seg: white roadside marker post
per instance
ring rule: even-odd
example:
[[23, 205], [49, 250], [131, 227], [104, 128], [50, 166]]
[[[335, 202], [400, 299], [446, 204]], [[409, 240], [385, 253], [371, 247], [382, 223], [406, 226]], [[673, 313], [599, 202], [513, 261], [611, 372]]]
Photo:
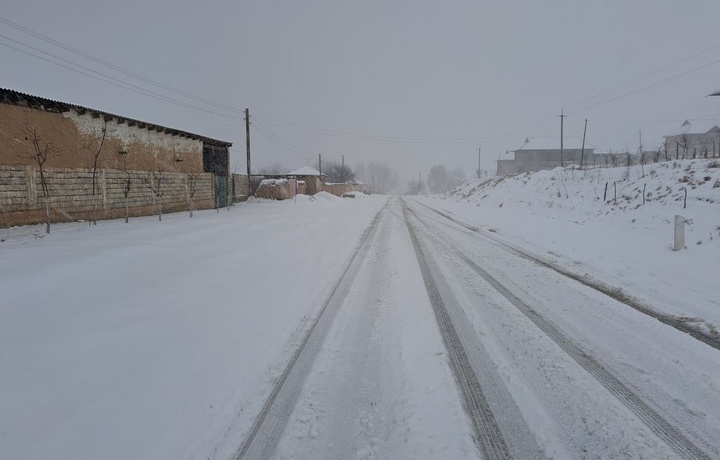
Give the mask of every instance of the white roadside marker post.
[[674, 224], [674, 245], [673, 250], [678, 251], [684, 248], [685, 244], [685, 218], [676, 214]]

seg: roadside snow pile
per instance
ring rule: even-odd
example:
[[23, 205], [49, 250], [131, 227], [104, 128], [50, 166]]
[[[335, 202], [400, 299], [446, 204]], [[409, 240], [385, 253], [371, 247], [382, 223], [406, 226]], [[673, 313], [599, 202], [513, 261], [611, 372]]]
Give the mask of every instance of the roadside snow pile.
[[342, 194], [342, 197], [347, 198], [366, 198], [369, 196], [362, 192], [356, 191], [350, 191], [352, 192], [347, 192]]
[[341, 198], [331, 194], [327, 192], [321, 191], [323, 192], [316, 193], [314, 196], [315, 199], [325, 201], [334, 201], [341, 200]]
[[[653, 310], [672, 317], [714, 336], [720, 336], [720, 301], [717, 284], [718, 259], [720, 248], [720, 161], [703, 159], [663, 162], [639, 166], [598, 169], [585, 171], [557, 168], [553, 170], [485, 180], [473, 180], [459, 186], [445, 199], [422, 197], [418, 200], [478, 228], [481, 232], [522, 248], [544, 262], [560, 268], [597, 285], [609, 286], [623, 296], [632, 297]], [[672, 251], [674, 215], [686, 217], [684, 251]]]

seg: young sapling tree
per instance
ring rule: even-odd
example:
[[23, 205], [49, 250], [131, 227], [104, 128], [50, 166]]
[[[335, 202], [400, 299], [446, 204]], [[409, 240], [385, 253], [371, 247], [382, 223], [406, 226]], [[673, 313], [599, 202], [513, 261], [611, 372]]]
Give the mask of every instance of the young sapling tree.
[[159, 221], [162, 221], [162, 200], [164, 192], [164, 173], [162, 169], [157, 169], [149, 172], [147, 177], [143, 180], [145, 185], [155, 197], [157, 201], [158, 209], [158, 213]]
[[39, 170], [41, 188], [44, 201], [46, 217], [46, 233], [49, 234], [51, 221], [50, 212], [50, 193], [45, 168], [46, 164], [48, 160], [59, 155], [59, 150], [54, 144], [43, 139], [36, 128], [28, 125], [25, 129], [26, 134], [25, 139], [31, 143], [32, 149], [29, 153], [22, 157], [32, 160]]
[[92, 143], [85, 148], [90, 151], [91, 155], [92, 193], [92, 216], [89, 225], [97, 225], [97, 206], [98, 182], [98, 174], [101, 163], [101, 158], [102, 150], [106, 140], [107, 128], [107, 122], [105, 122], [101, 131], [102, 133], [98, 146], [95, 149]]

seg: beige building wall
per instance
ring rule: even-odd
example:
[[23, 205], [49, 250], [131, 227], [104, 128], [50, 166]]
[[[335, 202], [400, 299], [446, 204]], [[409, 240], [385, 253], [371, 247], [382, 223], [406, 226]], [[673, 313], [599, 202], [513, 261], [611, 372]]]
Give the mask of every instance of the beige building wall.
[[139, 125], [88, 112], [81, 114], [73, 110], [63, 113], [51, 112], [0, 102], [0, 165], [30, 165], [34, 163], [31, 157], [34, 152], [32, 141], [34, 132], [43, 144], [47, 143], [55, 153], [45, 166], [64, 168], [88, 168], [93, 166], [93, 157], [100, 147], [103, 127], [106, 129], [106, 137], [99, 156], [100, 168], [123, 170], [161, 170], [169, 172], [203, 172], [203, 141], [167, 132], [148, 129]]

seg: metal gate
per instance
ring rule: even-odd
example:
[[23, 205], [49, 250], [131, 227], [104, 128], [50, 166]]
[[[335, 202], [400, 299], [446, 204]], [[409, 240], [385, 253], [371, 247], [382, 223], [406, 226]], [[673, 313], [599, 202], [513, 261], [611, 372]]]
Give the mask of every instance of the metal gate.
[[214, 175], [214, 203], [216, 208], [219, 208], [227, 206], [228, 198], [228, 190], [227, 177], [216, 175]]

